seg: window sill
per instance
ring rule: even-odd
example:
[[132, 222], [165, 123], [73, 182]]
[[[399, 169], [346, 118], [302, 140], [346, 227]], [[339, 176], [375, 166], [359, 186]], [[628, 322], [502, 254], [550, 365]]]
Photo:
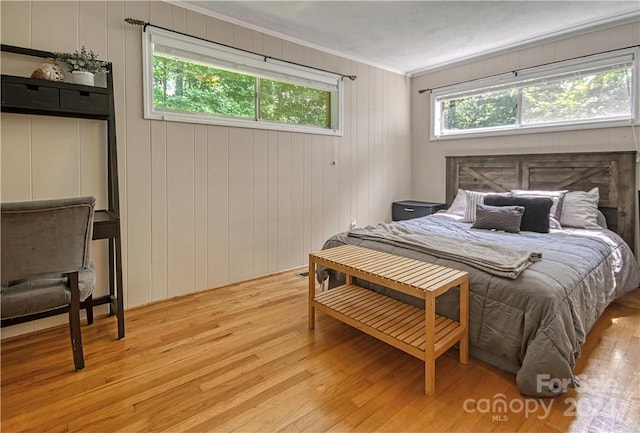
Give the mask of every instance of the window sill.
[[344, 135], [342, 130], [327, 129], [316, 127], [296, 125], [290, 125], [281, 123], [261, 121], [251, 119], [243, 120], [245, 119], [228, 118], [216, 116], [204, 115], [196, 113], [184, 113], [186, 114], [176, 113], [153, 112], [144, 114], [144, 119], [189, 123], [204, 124], [255, 129], [274, 130], [279, 131], [311, 134], [340, 137]]
[[534, 133], [544, 133], [568, 131], [574, 131], [605, 128], [628, 127], [640, 125], [640, 121], [626, 120], [578, 123], [567, 125], [562, 125], [534, 126], [504, 129], [487, 130], [474, 132], [468, 132], [454, 133], [438, 136], [434, 135], [432, 131], [430, 137], [430, 141], [450, 140], [472, 138], [492, 137], [499, 136], [518, 135]]

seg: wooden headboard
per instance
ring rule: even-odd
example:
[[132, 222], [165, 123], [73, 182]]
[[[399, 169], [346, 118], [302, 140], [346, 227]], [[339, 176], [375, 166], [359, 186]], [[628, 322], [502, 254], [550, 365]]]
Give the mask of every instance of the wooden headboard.
[[514, 189], [559, 190], [563, 189], [588, 191], [595, 186], [599, 187], [600, 197], [599, 207], [606, 217], [609, 228], [619, 234], [633, 249], [635, 236], [635, 166], [636, 151], [623, 152], [569, 153], [506, 155], [446, 156], [446, 193], [447, 203], [451, 203], [459, 188], [487, 192], [507, 191]]

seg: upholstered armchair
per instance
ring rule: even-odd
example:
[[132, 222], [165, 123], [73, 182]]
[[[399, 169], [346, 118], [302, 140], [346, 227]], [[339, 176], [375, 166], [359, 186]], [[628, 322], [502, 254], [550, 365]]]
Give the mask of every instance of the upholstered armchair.
[[92, 237], [95, 200], [92, 196], [76, 198], [10, 203], [1, 203], [0, 208], [1, 217], [0, 236], [1, 260], [0, 264], [1, 282], [0, 303], [2, 326], [9, 325], [35, 319], [68, 309], [72, 349], [75, 369], [80, 370], [84, 368], [84, 361], [80, 325], [80, 305], [84, 304], [89, 324], [93, 322], [92, 295], [95, 284], [95, 274], [90, 259], [90, 249]]

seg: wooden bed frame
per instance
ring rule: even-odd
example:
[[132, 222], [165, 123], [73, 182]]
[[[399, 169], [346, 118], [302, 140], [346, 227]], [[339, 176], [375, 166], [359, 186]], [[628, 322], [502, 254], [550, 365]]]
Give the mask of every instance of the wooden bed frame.
[[636, 189], [635, 185], [636, 151], [621, 152], [569, 153], [505, 155], [446, 156], [446, 203], [451, 203], [457, 192], [458, 188], [486, 192], [508, 191], [512, 189], [551, 190], [582, 190], [587, 191], [597, 186], [600, 193], [599, 207], [607, 219], [608, 227], [622, 237], [633, 250], [635, 237], [635, 209]]

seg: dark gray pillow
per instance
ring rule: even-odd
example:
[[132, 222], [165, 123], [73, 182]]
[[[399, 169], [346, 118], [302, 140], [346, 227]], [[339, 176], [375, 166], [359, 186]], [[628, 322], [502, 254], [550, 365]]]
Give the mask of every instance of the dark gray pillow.
[[516, 233], [520, 232], [521, 221], [525, 210], [524, 206], [493, 206], [482, 204], [478, 204], [476, 210], [476, 220], [471, 228], [503, 230], [507, 232]]
[[542, 197], [505, 197], [494, 195], [489, 195], [484, 198], [484, 203], [491, 206], [523, 206], [525, 209], [522, 218], [520, 229], [522, 231], [529, 231], [543, 233], [549, 233], [549, 222], [550, 210], [553, 203], [552, 198]]

